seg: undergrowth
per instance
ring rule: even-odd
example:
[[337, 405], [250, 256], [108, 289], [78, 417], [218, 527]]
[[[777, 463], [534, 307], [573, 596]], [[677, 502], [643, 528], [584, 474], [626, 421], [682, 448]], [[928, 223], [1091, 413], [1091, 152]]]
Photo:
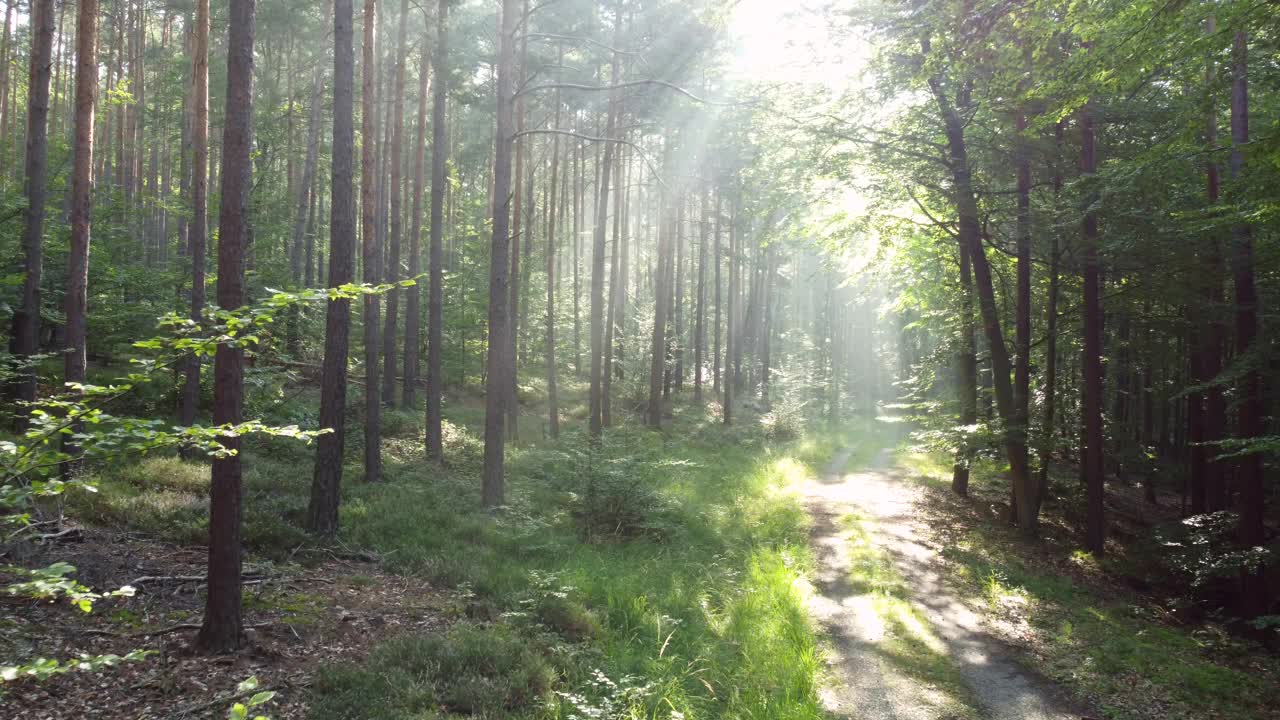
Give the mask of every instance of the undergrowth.
[[[455, 406], [445, 433], [448, 466], [443, 470], [423, 459], [417, 413], [389, 413], [384, 432], [385, 482], [361, 484], [359, 467], [348, 466], [342, 490], [340, 545], [376, 553], [387, 570], [424, 577], [456, 598], [440, 630], [392, 638], [376, 648], [366, 661], [325, 668], [312, 688], [315, 718], [527, 717], [532, 718], [738, 718], [792, 720], [824, 717], [817, 697], [820, 651], [805, 608], [802, 577], [810, 567], [807, 515], [790, 487], [819, 471], [848, 437], [803, 437], [783, 442], [770, 422], [745, 414], [733, 428], [695, 407], [676, 406], [673, 426], [658, 432], [628, 424], [607, 430], [597, 450], [573, 424], [556, 440], [508, 448], [507, 505], [492, 513], [479, 508], [481, 449], [473, 407]], [[153, 458], [136, 465], [99, 470], [102, 493], [75, 499], [77, 515], [95, 522], [134, 528], [178, 542], [198, 544], [206, 535], [207, 467], [170, 458]], [[245, 543], [254, 553], [282, 560], [323, 561], [303, 529], [312, 460], [309, 450], [256, 441], [245, 448]]]

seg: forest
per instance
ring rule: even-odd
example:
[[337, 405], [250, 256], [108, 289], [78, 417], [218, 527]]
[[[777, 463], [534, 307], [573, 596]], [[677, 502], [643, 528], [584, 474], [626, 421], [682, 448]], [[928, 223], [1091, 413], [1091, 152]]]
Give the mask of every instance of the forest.
[[1258, 0], [0, 0], [0, 395], [0, 716], [18, 718], [697, 720], [1242, 720], [1280, 718], [1280, 142], [1280, 8]]

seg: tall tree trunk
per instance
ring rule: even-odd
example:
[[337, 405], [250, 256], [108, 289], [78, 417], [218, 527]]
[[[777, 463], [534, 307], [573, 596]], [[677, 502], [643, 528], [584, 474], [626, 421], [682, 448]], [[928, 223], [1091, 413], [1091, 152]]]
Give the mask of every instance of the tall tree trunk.
[[[251, 176], [253, 48], [255, 28], [255, 0], [230, 0], [226, 107], [222, 147], [223, 162], [219, 226], [217, 296], [219, 308], [233, 311], [243, 306], [246, 239], [248, 235]], [[223, 653], [238, 649], [242, 640], [241, 593], [241, 515], [242, 511], [240, 438], [234, 435], [220, 441], [231, 453], [213, 460], [210, 496], [208, 587], [204, 619], [197, 638], [197, 645], [207, 651]], [[242, 422], [244, 358], [242, 347], [220, 343], [215, 354], [213, 424], [219, 426]]]
[[604, 363], [602, 383], [602, 422], [605, 427], [612, 426], [611, 410], [612, 406], [612, 385], [615, 374], [615, 338], [619, 332], [620, 280], [622, 279], [620, 268], [620, 246], [621, 242], [623, 166], [626, 161], [619, 150], [619, 157], [614, 169], [614, 205], [612, 238], [609, 259], [610, 274], [606, 315], [606, 329], [604, 343]]
[[[618, 105], [617, 91], [613, 91], [610, 96], [603, 154], [598, 184], [596, 217], [593, 234], [590, 312], [590, 354], [589, 433], [593, 441], [599, 441], [603, 426], [603, 351], [605, 311], [604, 281], [609, 191], [616, 144], [612, 141], [617, 123]], [[616, 81], [619, 75], [619, 62], [616, 52], [611, 61], [611, 82]], [[615, 14], [615, 35], [621, 36], [621, 4]]]
[[1031, 177], [1031, 150], [1024, 135], [1028, 125], [1025, 110], [1020, 109], [1015, 120], [1016, 130], [1017, 178], [1016, 182], [1017, 206], [1015, 236], [1016, 256], [1015, 325], [1015, 353], [1013, 394], [1014, 408], [1012, 425], [1005, 430], [1013, 436], [1022, 456], [1021, 463], [1028, 470], [1022, 486], [1013, 485], [1012, 490], [1016, 509], [1012, 509], [1020, 524], [1029, 519], [1033, 527], [1025, 529], [1026, 535], [1034, 534], [1040, 506], [1038, 486], [1029, 475], [1028, 445], [1029, 417], [1031, 331], [1031, 236], [1032, 230], [1030, 204]]
[[[355, 220], [353, 176], [354, 156], [354, 71], [353, 0], [334, 0], [334, 66], [330, 220], [330, 249], [328, 255], [328, 288], [338, 288], [354, 280]], [[318, 437], [308, 513], [308, 529], [317, 535], [330, 536], [338, 531], [339, 494], [344, 458], [346, 402], [351, 300], [347, 298], [328, 299], [326, 310], [325, 350], [322, 373], [319, 427], [329, 432]]]
[[[670, 252], [670, 232], [664, 216], [670, 212], [669, 204], [674, 201], [675, 193], [670, 193], [664, 189], [658, 200], [657, 223], [657, 245], [654, 263], [654, 318], [651, 342], [651, 353], [647, 423], [650, 427], [661, 428], [663, 409], [662, 395], [666, 355], [666, 326], [670, 294], [667, 286], [666, 259]], [[667, 170], [671, 152], [670, 147], [672, 140], [667, 138], [662, 167]]]
[[[526, 222], [524, 214], [526, 207], [524, 200], [526, 187], [525, 168], [526, 141], [523, 136], [526, 120], [526, 102], [523, 94], [516, 94], [514, 112], [515, 127], [514, 192], [512, 218], [513, 230], [510, 238], [509, 301], [507, 341], [510, 345], [506, 356], [511, 364], [509, 373], [510, 383], [506, 390], [506, 431], [508, 439], [518, 443], [519, 399], [517, 389], [518, 376], [516, 348], [520, 326], [521, 266], [521, 244], [527, 246], [531, 241], [531, 223]], [[528, 74], [528, 50], [527, 33], [521, 33], [521, 45], [519, 57], [516, 61], [518, 68], [518, 88], [524, 88]], [[529, 0], [524, 0], [521, 18], [527, 18], [529, 14]]]
[[713, 346], [713, 396], [719, 398], [721, 386], [721, 340], [722, 310], [721, 306], [722, 290], [721, 270], [722, 264], [721, 231], [721, 196], [719, 190], [714, 190], [715, 196], [713, 208], [714, 212], [714, 245], [712, 254], [712, 260], [714, 271], [714, 320], [712, 324], [712, 330], [714, 337]]
[[774, 304], [773, 295], [774, 277], [776, 273], [775, 260], [776, 245], [770, 243], [765, 250], [764, 275], [761, 282], [762, 321], [760, 341], [761, 345], [760, 359], [761, 369], [760, 392], [762, 407], [768, 410], [771, 406], [770, 390], [772, 337], [774, 320]]
[[[973, 427], [978, 422], [977, 373], [977, 361], [974, 338], [973, 282], [968, 248], [961, 244], [959, 248], [961, 291], [961, 309], [959, 353], [957, 359], [957, 383], [959, 392], [960, 424], [966, 427]], [[958, 496], [967, 497], [973, 451], [966, 437], [959, 451], [960, 456], [953, 468], [952, 489]]]
[[[403, 135], [404, 129], [405, 51], [408, 20], [408, 0], [402, 0], [394, 64], [394, 79], [391, 101], [391, 138], [387, 162], [390, 167], [389, 193], [390, 197], [389, 240], [386, 255], [385, 282], [394, 285], [400, 281], [401, 249], [401, 238], [403, 230]], [[401, 290], [393, 287], [387, 294], [385, 324], [382, 339], [383, 368], [382, 387], [382, 403], [393, 408], [395, 401], [398, 359], [397, 344], [398, 313]]]
[[[37, 379], [32, 359], [38, 352], [41, 309], [41, 287], [43, 272], [43, 237], [47, 188], [48, 123], [52, 48], [54, 25], [54, 0], [35, 0], [32, 5], [31, 25], [32, 33], [28, 96], [27, 143], [25, 168], [27, 205], [22, 245], [24, 277], [21, 307], [13, 319], [13, 352], [19, 364], [16, 382], [16, 397], [21, 401], [32, 402], [36, 399]], [[25, 427], [25, 413], [20, 413], [19, 427]]]
[[[377, 0], [364, 0], [364, 17], [362, 59], [361, 166], [361, 206], [362, 278], [364, 283], [376, 285], [381, 282], [382, 253], [378, 241], [379, 207], [378, 180], [377, 103], [378, 65], [377, 42]], [[365, 482], [377, 482], [381, 477], [379, 377], [379, 326], [380, 304], [378, 294], [365, 294], [364, 299], [363, 337], [366, 371], [364, 437]]]
[[432, 70], [435, 85], [432, 103], [432, 172], [429, 253], [427, 412], [426, 443], [427, 456], [439, 463], [443, 462], [441, 399], [443, 386], [442, 363], [443, 337], [443, 266], [442, 247], [448, 152], [446, 117], [448, 82], [447, 74], [448, 0], [438, 0], [437, 37]]
[[[1042, 436], [1040, 442], [1040, 465], [1037, 483], [1037, 496], [1042, 505], [1047, 495], [1049, 467], [1052, 461], [1056, 404], [1057, 363], [1058, 304], [1060, 288], [1059, 266], [1061, 261], [1057, 229], [1050, 232], [1049, 271], [1049, 281], [1046, 314], [1046, 334], [1045, 369], [1042, 410]], [[1063, 158], [1064, 122], [1059, 120], [1055, 128], [1055, 139], [1059, 159]], [[1053, 179], [1055, 199], [1059, 197], [1063, 186], [1063, 177], [1060, 167], [1056, 167]]]
[[[557, 258], [557, 195], [559, 179], [560, 135], [554, 135], [552, 142], [552, 148], [547, 230], [546, 285], [546, 338], [545, 357], [547, 368], [548, 416], [548, 433], [551, 438], [559, 437], [559, 419], [556, 350], [556, 318]], [[554, 99], [554, 128], [560, 128], [562, 106], [560, 90], [556, 89]], [[563, 63], [563, 48], [558, 48], [557, 67]]]
[[511, 163], [514, 129], [513, 112], [514, 38], [522, 0], [503, 0], [500, 21], [498, 64], [496, 83], [496, 124], [494, 178], [495, 195], [489, 270], [488, 345], [486, 367], [486, 393], [485, 438], [482, 475], [482, 502], [485, 507], [496, 507], [504, 503], [504, 403], [513, 380], [514, 360], [506, 357], [509, 352], [509, 282]]
[[[1235, 298], [1236, 359], [1245, 365], [1243, 376], [1239, 381], [1238, 435], [1243, 441], [1258, 438], [1264, 434], [1264, 413], [1261, 376], [1254, 358], [1258, 321], [1258, 299], [1255, 286], [1253, 247], [1250, 224], [1239, 220], [1233, 227], [1232, 264]], [[1249, 142], [1248, 39], [1244, 30], [1237, 30], [1233, 36], [1231, 121], [1232, 141], [1229, 168], [1231, 180], [1235, 183], [1242, 182], [1246, 164], [1246, 148]], [[1237, 462], [1236, 475], [1240, 490], [1239, 541], [1246, 548], [1262, 547], [1266, 544], [1264, 475], [1261, 453], [1251, 452], [1240, 457]], [[1241, 571], [1241, 614], [1249, 619], [1267, 613], [1269, 597], [1264, 564]]]
[[[70, 213], [70, 233], [64, 310], [66, 318], [66, 350], [64, 358], [64, 380], [69, 383], [84, 383], [86, 368], [86, 326], [88, 267], [91, 231], [92, 205], [94, 113], [98, 76], [97, 43], [97, 0], [80, 0], [77, 9], [77, 61], [75, 107], [75, 126]], [[78, 455], [78, 448], [64, 436], [62, 449], [70, 455]], [[73, 474], [77, 468], [74, 463], [64, 464], [64, 474]]]
[[[1087, 499], [1086, 534], [1086, 547], [1097, 555], [1104, 551], [1106, 532], [1104, 514], [1104, 463], [1102, 407], [1102, 311], [1101, 304], [1097, 217], [1092, 208], [1093, 201], [1090, 197], [1083, 221], [1083, 291], [1084, 295], [1083, 320], [1083, 382], [1082, 411], [1084, 436], [1082, 440]], [[1091, 109], [1087, 104], [1081, 114], [1081, 171], [1087, 177], [1096, 173], [1096, 143]]]
[[426, 139], [428, 98], [430, 90], [430, 60], [429, 45], [424, 38], [419, 66], [420, 75], [414, 160], [414, 171], [408, 265], [409, 278], [414, 279], [414, 284], [408, 288], [405, 317], [404, 380], [402, 390], [402, 402], [405, 408], [412, 410], [416, 405], [416, 393], [418, 378], [420, 374], [421, 296], [421, 258], [422, 202], [425, 187]]
[[[0, 139], [5, 136], [11, 122], [12, 108], [9, 102], [10, 92], [10, 59], [12, 52], [12, 19], [14, 6], [18, 0], [9, 0], [6, 4], [4, 26], [0, 49]], [[6, 173], [2, 163], [5, 158], [4, 153], [0, 152], [0, 185], [5, 181]]]
[[739, 250], [738, 244], [739, 236], [737, 205], [735, 200], [732, 209], [729, 232], [728, 270], [729, 278], [727, 304], [725, 356], [725, 377], [722, 383], [724, 393], [723, 400], [723, 424], [728, 425], [732, 424], [732, 416], [735, 381], [730, 375], [731, 360], [735, 353], [735, 346], [739, 342], [736, 324], [738, 281], [736, 269], [736, 261]]
[[[205, 264], [207, 252], [207, 207], [209, 107], [208, 76], [210, 17], [209, 0], [197, 0], [192, 45], [192, 119], [191, 134], [192, 150], [191, 201], [192, 217], [188, 231], [188, 244], [192, 273], [190, 319], [200, 325], [203, 321], [205, 298]], [[193, 354], [187, 358], [179, 421], [187, 427], [195, 423], [200, 396], [201, 358]]]
[[[1016, 425], [1016, 415], [1011, 378], [1011, 364], [1004, 338], [994, 292], [991, 270], [985, 255], [977, 206], [968, 159], [963, 120], [936, 78], [931, 78], [929, 84], [945, 124], [957, 215], [960, 241], [968, 251], [972, 266], [979, 305], [993, 372], [993, 383], [998, 411], [1007, 429], [1004, 440], [1014, 486], [1020, 489], [1028, 488], [1030, 483], [1025, 434], [1011, 431]], [[1029, 535], [1036, 533], [1037, 520], [1034, 516], [1017, 518], [1023, 533]], [[1030, 509], [1024, 502], [1018, 506], [1023, 511]], [[1020, 493], [1020, 497], [1030, 497], [1030, 492]]]
[[703, 388], [705, 336], [706, 296], [705, 282], [706, 278], [707, 244], [709, 233], [710, 212], [708, 190], [704, 184], [701, 194], [701, 210], [699, 226], [698, 263], [696, 286], [694, 344], [694, 404], [701, 405], [703, 401]]

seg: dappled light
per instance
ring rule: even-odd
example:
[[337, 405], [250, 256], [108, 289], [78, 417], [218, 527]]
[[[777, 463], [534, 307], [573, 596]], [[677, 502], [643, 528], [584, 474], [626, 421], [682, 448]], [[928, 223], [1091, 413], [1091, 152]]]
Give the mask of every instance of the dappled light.
[[1274, 717], [1280, 702], [1280, 342], [1280, 41], [1273, 4], [1115, 0], [189, 0], [5, 0], [0, 36], [0, 418], [0, 717], [305, 720], [1248, 720]]

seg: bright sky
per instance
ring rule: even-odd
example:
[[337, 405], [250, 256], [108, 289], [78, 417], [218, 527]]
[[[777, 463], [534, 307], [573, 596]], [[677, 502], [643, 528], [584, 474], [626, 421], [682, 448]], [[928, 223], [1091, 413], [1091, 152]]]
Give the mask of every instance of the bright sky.
[[838, 3], [803, 0], [796, 2], [781, 2], [777, 0], [740, 0], [734, 10], [729, 29], [736, 48], [736, 56], [732, 71], [745, 79], [771, 83], [792, 82], [823, 84], [836, 89], [846, 87], [857, 78], [866, 62], [864, 44], [851, 39], [847, 26], [833, 9]]

